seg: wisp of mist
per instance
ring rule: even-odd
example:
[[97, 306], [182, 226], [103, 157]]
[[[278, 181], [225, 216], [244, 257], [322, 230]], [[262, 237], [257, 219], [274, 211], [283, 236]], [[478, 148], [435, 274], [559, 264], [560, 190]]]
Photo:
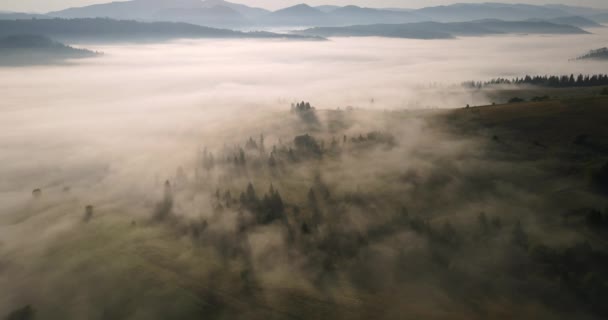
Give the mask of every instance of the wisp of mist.
[[[603, 66], [598, 62], [572, 62], [568, 61], [608, 41], [608, 32], [599, 28], [588, 35], [578, 35], [469, 37], [451, 40], [419, 40], [375, 38], [333, 38], [326, 41], [241, 40], [182, 40], [162, 43], [96, 44], [74, 44], [104, 53], [98, 57], [72, 61], [65, 65], [0, 68], [0, 164], [0, 251], [10, 257], [19, 248], [27, 248], [20, 252], [20, 262], [39, 255], [47, 242], [80, 222], [63, 218], [65, 208], [81, 208], [94, 203], [96, 208], [131, 208], [131, 199], [140, 199], [143, 209], [120, 213], [145, 216], [150, 199], [161, 197], [164, 180], [175, 175], [176, 167], [191, 168], [199, 151], [208, 146], [220, 149], [223, 145], [241, 143], [244, 135], [268, 122], [273, 113], [288, 112], [292, 102], [309, 100], [318, 110], [354, 108], [381, 110], [454, 108], [493, 103], [487, 98], [473, 95], [459, 84], [465, 81], [527, 75], [597, 73]], [[408, 155], [428, 150], [416, 150], [418, 140], [434, 145], [421, 122], [412, 121], [393, 131], [407, 135], [398, 154], [420, 168], [435, 166]], [[251, 235], [252, 255], [260, 248], [280, 247], [279, 232], [263, 230]], [[435, 143], [435, 154], [463, 155], [472, 146], [463, 141], [459, 143]], [[54, 220], [40, 216], [24, 224], [7, 217], [16, 211], [50, 212]], [[40, 189], [53, 200], [47, 203], [31, 203], [33, 189]], [[357, 173], [362, 185], [376, 173], [374, 168], [361, 168]], [[368, 223], [364, 214], [354, 210], [349, 224]], [[7, 290], [18, 281], [0, 280], [0, 294], [8, 296]], [[377, 161], [378, 165], [398, 163], [402, 159], [388, 158]], [[0, 309], [12, 307], [12, 301], [0, 298]], [[344, 165], [355, 167], [356, 159], [344, 158]], [[277, 280], [292, 271], [286, 269], [277, 271]], [[210, 202], [193, 197], [188, 203]], [[419, 251], [415, 238], [408, 245]], [[27, 293], [15, 299], [27, 301]], [[50, 271], [50, 278], [63, 276]]]

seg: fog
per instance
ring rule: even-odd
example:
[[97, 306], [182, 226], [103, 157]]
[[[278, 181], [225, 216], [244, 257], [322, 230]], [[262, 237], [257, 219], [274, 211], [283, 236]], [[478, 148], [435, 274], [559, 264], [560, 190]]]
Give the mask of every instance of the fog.
[[[377, 263], [345, 263], [330, 281], [318, 270], [322, 257], [306, 251], [333, 233], [348, 236], [367, 233], [394, 219], [392, 210], [407, 202], [408, 211], [428, 214], [444, 224], [443, 210], [449, 210], [451, 223], [466, 230], [481, 210], [503, 218], [508, 226], [521, 218], [532, 232], [543, 235], [549, 232], [525, 214], [551, 206], [513, 181], [502, 182], [464, 202], [470, 183], [457, 178], [510, 174], [516, 171], [505, 160], [487, 161], [484, 141], [454, 137], [425, 117], [403, 117], [399, 110], [437, 110], [492, 103], [487, 97], [474, 96], [459, 85], [463, 81], [540, 74], [596, 73], [603, 68], [600, 62], [572, 62], [568, 60], [607, 43], [608, 31], [594, 30], [595, 34], [571, 36], [508, 36], [438, 40], [414, 40], [371, 38], [338, 38], [320, 42], [264, 40], [183, 40], [159, 44], [81, 45], [104, 54], [95, 58], [70, 61], [67, 65], [0, 68], [0, 178], [0, 271], [10, 276], [0, 280], [0, 310], [3, 314], [29, 303], [45, 312], [70, 318], [109, 318], [123, 303], [119, 295], [146, 293], [130, 313], [113, 318], [146, 319], [163, 318], [156, 303], [186, 289], [193, 278], [206, 284], [194, 291], [219, 305], [230, 304], [243, 319], [251, 306], [235, 298], [234, 280], [255, 278], [253, 287], [277, 289], [261, 298], [277, 314], [290, 311], [278, 293], [290, 289], [336, 304], [335, 317], [350, 318], [348, 308], [355, 306], [369, 317], [377, 313], [376, 306], [391, 305], [382, 317], [397, 318], [400, 302], [390, 299], [392, 290], [407, 298], [412, 317], [443, 318], [450, 312], [477, 317], [475, 302], [468, 306], [455, 298], [452, 285], [437, 285], [431, 274], [417, 273], [426, 268], [429, 243], [413, 232], [400, 232], [355, 254], [359, 260]], [[235, 200], [251, 180], [261, 198], [272, 182], [287, 202], [306, 206], [308, 188], [320, 194], [325, 188], [349, 201], [369, 201], [368, 205], [339, 205], [323, 199], [300, 219], [314, 221], [316, 212], [325, 212], [328, 226], [320, 226], [314, 239], [292, 245], [278, 223], [248, 229], [246, 245], [224, 239], [240, 228], [241, 211], [227, 207], [218, 218], [215, 189], [232, 190]], [[328, 144], [333, 137], [353, 137], [375, 131], [388, 132], [397, 140], [397, 147], [381, 139], [387, 146], [360, 150], [354, 147], [335, 160], [304, 162], [275, 172], [257, 168], [268, 160], [248, 150], [247, 173], [237, 174], [223, 167], [205, 175], [198, 172], [202, 148], [231, 159], [233, 147], [264, 134], [268, 146], [290, 143], [295, 136], [309, 133]], [[473, 268], [502, 267], [506, 255], [487, 260], [482, 249], [474, 248], [451, 267], [473, 273]], [[487, 307], [484, 312], [493, 316], [518, 303], [510, 298], [520, 284], [505, 278], [503, 287], [487, 290], [505, 295], [504, 305]], [[315, 121], [290, 114], [290, 103], [309, 100], [319, 112]], [[194, 244], [173, 232], [197, 227], [202, 218], [206, 236]], [[551, 318], [557, 311], [531, 301], [523, 315]], [[176, 311], [192, 302], [179, 293], [180, 300], [163, 310], [165, 316], [192, 318]], [[86, 205], [93, 205], [101, 223], [83, 226], [82, 217]], [[574, 242], [580, 236], [560, 229], [546, 243]], [[544, 177], [541, 167], [518, 168], [530, 176]], [[165, 179], [175, 188], [169, 201], [162, 196]], [[171, 221], [166, 229], [150, 222], [152, 216]], [[483, 282], [486, 276], [469, 280], [480, 300], [483, 296], [474, 283]], [[395, 269], [406, 256], [408, 276]], [[370, 200], [374, 192], [384, 192], [387, 201]], [[492, 239], [494, 248], [505, 249], [504, 238]], [[348, 107], [379, 112], [341, 113]], [[255, 309], [248, 318], [263, 318], [268, 315]], [[160, 268], [137, 275], [148, 263]], [[100, 280], [98, 290], [79, 288]], [[224, 257], [233, 252], [246, 252], [245, 258]], [[128, 230], [129, 224], [147, 226], [134, 233]], [[41, 189], [42, 199], [33, 199], [32, 190]], [[183, 167], [188, 183], [178, 181]], [[160, 293], [148, 291], [149, 279]], [[433, 311], [435, 303], [443, 304], [446, 309]], [[128, 262], [134, 255], [146, 261]], [[559, 179], [550, 187], [567, 185]], [[590, 203], [603, 203], [589, 194]], [[331, 210], [349, 215], [330, 216]], [[228, 311], [217, 318], [235, 316]], [[109, 301], [101, 308], [97, 299]], [[397, 290], [392, 282], [405, 284]], [[170, 201], [169, 212], [162, 209]], [[177, 215], [174, 221], [164, 216]], [[205, 312], [217, 312], [204, 306]]]
[[[139, 153], [141, 148], [173, 148], [176, 140], [182, 141], [184, 134], [193, 140], [208, 126], [223, 126], [220, 121], [233, 120], [234, 114], [249, 117], [259, 110], [284, 110], [292, 101], [311, 100], [317, 108], [355, 107], [385, 109], [442, 107], [460, 107], [467, 103], [481, 104], [489, 101], [472, 101], [468, 95], [446, 95], [444, 90], [423, 90], [431, 84], [453, 85], [464, 81], [538, 74], [592, 73], [602, 69], [599, 63], [570, 63], [566, 61], [606, 42], [608, 33], [597, 29], [595, 34], [582, 36], [511, 36], [428, 41], [373, 38], [356, 39], [338, 38], [316, 43], [303, 42], [239, 40], [183, 41], [148, 45], [86, 46], [90, 49], [104, 53], [103, 57], [75, 62], [70, 66], [59, 66], [0, 69], [0, 93], [3, 98], [0, 122], [4, 130], [0, 143], [3, 147], [1, 175], [14, 177], [22, 171], [31, 173], [35, 167], [59, 165], [49, 162], [58, 157], [63, 162], [83, 156], [99, 161], [99, 151], [121, 158], [130, 150]], [[12, 179], [3, 179], [2, 189], [12, 189], [16, 183]], [[180, 139], [171, 139], [176, 135], [182, 135]], [[39, 184], [51, 183], [43, 179]]]

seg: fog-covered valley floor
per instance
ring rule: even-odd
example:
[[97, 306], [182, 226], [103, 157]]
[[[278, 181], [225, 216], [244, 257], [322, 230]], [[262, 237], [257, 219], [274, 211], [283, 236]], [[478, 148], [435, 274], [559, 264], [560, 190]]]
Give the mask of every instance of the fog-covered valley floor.
[[[594, 34], [579, 36], [512, 36], [429, 41], [370, 38], [348, 38], [317, 42], [250, 40], [181, 41], [156, 44], [82, 45], [105, 54], [66, 65], [0, 68], [0, 257], [0, 314], [31, 312], [41, 319], [510, 319], [600, 319], [608, 313], [601, 299], [607, 292], [605, 229], [594, 229], [585, 224], [599, 212], [601, 222], [608, 218], [600, 168], [606, 161], [605, 98], [556, 101], [535, 105], [548, 123], [520, 108], [520, 127], [505, 105], [488, 114], [484, 108], [461, 109], [465, 106], [505, 102], [460, 87], [462, 81], [540, 74], [598, 73], [603, 63], [567, 61], [606, 42], [608, 32], [597, 29]], [[584, 112], [571, 111], [581, 105], [589, 106]], [[585, 134], [584, 143], [571, 144]], [[563, 119], [580, 119], [573, 124]]]

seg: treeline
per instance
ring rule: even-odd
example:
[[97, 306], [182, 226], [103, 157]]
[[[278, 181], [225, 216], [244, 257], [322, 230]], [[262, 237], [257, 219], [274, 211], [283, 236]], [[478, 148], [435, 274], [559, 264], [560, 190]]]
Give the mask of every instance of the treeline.
[[496, 78], [486, 82], [476, 81], [463, 82], [463, 86], [469, 88], [475, 88], [479, 89], [497, 85], [531, 85], [556, 88], [573, 87], [586, 87], [608, 85], [608, 74], [587, 75], [579, 74], [578, 76], [572, 75], [552, 76], [533, 76], [527, 75], [521, 78], [514, 78], [510, 79], [504, 78]]
[[582, 56], [576, 58], [576, 60], [600, 59], [608, 59], [608, 48], [604, 47], [599, 49], [589, 51], [588, 53]]

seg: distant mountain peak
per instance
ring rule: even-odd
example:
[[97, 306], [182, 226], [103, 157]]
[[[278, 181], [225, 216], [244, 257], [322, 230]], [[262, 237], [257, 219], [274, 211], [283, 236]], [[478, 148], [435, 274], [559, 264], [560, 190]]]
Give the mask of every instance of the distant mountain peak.
[[293, 8], [308, 8], [315, 9], [313, 8], [307, 4], [305, 3], [302, 3], [298, 4], [290, 7]]
[[303, 4], [299, 4], [289, 7], [275, 11], [274, 14], [309, 14], [321, 15], [325, 14], [321, 11], [308, 5], [309, 4], [301, 3]]
[[215, 6], [220, 5], [225, 6], [230, 4], [232, 4], [228, 2], [223, 0], [206, 0], [201, 2], [204, 4], [202, 5], [207, 6]]

